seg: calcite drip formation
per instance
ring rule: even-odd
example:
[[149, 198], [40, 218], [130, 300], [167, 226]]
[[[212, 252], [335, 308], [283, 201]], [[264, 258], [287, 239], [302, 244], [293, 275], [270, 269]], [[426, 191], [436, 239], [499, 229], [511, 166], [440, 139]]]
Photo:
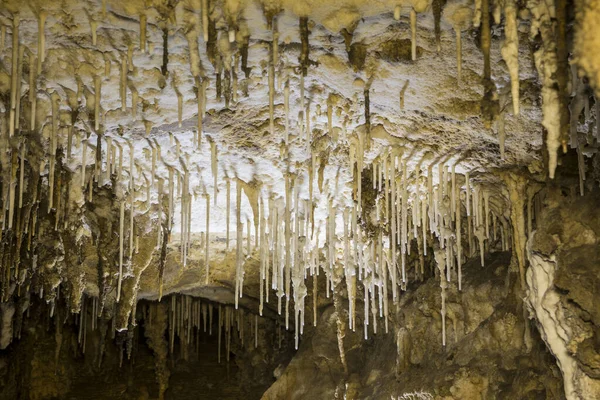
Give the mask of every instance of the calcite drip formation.
[[[113, 331], [135, 327], [135, 307], [140, 298], [159, 299], [179, 290], [165, 274], [183, 275], [192, 268], [201, 271], [189, 288], [219, 286], [213, 271], [230, 250], [234, 252], [231, 307], [219, 305], [219, 325], [229, 332], [246, 290], [249, 265], [258, 260], [257, 314], [280, 319], [285, 329], [292, 330], [297, 348], [308, 314], [317, 325], [319, 295], [347, 308], [348, 322], [339, 322], [340, 355], [344, 363], [343, 329], [363, 330], [365, 339], [379, 331], [389, 332], [389, 310], [412, 284], [426, 279], [426, 265], [432, 264], [441, 289], [441, 345], [446, 346], [446, 291], [452, 284], [462, 290], [462, 264], [476, 255], [485, 268], [485, 254], [497, 245], [515, 253], [521, 290], [525, 290], [525, 246], [539, 212], [540, 168], [532, 167], [533, 177], [514, 164], [502, 164], [508, 151], [505, 145], [505, 118], [521, 116], [520, 55], [524, 30], [540, 45], [534, 56], [541, 89], [541, 104], [548, 177], [556, 176], [559, 147], [576, 149], [581, 195], [586, 182], [586, 159], [595, 154], [600, 136], [599, 107], [575, 63], [567, 67], [564, 11], [532, 0], [524, 8], [515, 2], [415, 1], [389, 6], [389, 25], [407, 20], [410, 54], [404, 62], [419, 66], [420, 22], [433, 14], [436, 52], [452, 28], [456, 47], [456, 82], [465, 82], [463, 36], [478, 29], [483, 60], [480, 119], [497, 133], [498, 159], [484, 164], [472, 148], [450, 149], [411, 139], [411, 132], [390, 133], [372, 105], [372, 86], [386, 79], [370, 64], [355, 68], [354, 99], [346, 98], [347, 88], [317, 87], [314, 83], [329, 78], [321, 76], [310, 37], [318, 22], [344, 37], [347, 48], [360, 21], [375, 14], [356, 5], [330, 11], [327, 5], [311, 7], [306, 3], [190, 0], [84, 4], [62, 10], [39, 3], [6, 2], [0, 7], [2, 68], [0, 74], [2, 97], [1, 129], [2, 245], [1, 293], [3, 303], [36, 293], [52, 305], [63, 294], [73, 314], [91, 302], [94, 315], [112, 320]], [[212, 308], [185, 297], [177, 323], [168, 324], [180, 333], [201, 323]], [[390, 112], [403, 114], [406, 98], [420, 89], [406, 79]], [[491, 60], [499, 54], [505, 63], [510, 85], [500, 89]], [[243, 124], [255, 112], [264, 124], [258, 128]], [[79, 266], [91, 262], [99, 273], [93, 278]], [[503, 31], [500, 49], [493, 45], [494, 28]], [[258, 63], [252, 50], [265, 57]]]

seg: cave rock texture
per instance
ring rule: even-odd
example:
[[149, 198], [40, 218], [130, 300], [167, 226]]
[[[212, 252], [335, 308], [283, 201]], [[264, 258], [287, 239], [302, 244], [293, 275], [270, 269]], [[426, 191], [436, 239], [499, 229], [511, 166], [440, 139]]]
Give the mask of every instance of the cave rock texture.
[[440, 400], [537, 399], [600, 400], [600, 155], [600, 0], [0, 0], [0, 399], [398, 399]]

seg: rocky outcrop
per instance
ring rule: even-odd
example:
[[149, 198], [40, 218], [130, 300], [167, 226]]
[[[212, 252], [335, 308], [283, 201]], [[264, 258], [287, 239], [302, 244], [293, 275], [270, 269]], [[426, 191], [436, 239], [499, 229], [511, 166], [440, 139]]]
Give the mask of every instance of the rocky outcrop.
[[[433, 277], [403, 293], [391, 319], [388, 334], [382, 322], [376, 335], [369, 333], [369, 338], [364, 340], [362, 330], [346, 330], [344, 345], [348, 371], [345, 375], [338, 348], [336, 336], [338, 317], [332, 305], [323, 311], [316, 327], [307, 333], [297, 353], [279, 379], [263, 396], [263, 400], [282, 399], [342, 398], [351, 399], [381, 399], [385, 398], [462, 400], [479, 399], [527, 399], [531, 398], [564, 399], [559, 371], [532, 323], [524, 319], [523, 303], [518, 300], [518, 268], [508, 269], [511, 262], [510, 253], [493, 253], [486, 261], [486, 267], [482, 269], [477, 259], [466, 264], [462, 293], [452, 284], [447, 289], [447, 325], [448, 339], [446, 347], [442, 347], [439, 278]], [[342, 320], [347, 320], [347, 315], [342, 315]]]
[[598, 236], [600, 232], [600, 220], [595, 209], [598, 199], [598, 192], [584, 197], [565, 196], [559, 189], [553, 189], [546, 196], [544, 210], [538, 222], [538, 229], [529, 241], [527, 250], [530, 266], [527, 272], [527, 302], [531, 317], [535, 320], [544, 342], [555, 357], [563, 376], [566, 399], [600, 399], [600, 277], [598, 247]]

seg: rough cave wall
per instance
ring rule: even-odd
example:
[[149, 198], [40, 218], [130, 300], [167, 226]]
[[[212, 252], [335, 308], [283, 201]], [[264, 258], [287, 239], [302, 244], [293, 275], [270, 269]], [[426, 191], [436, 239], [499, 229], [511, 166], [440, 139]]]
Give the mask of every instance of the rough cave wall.
[[565, 392], [568, 399], [600, 399], [600, 276], [598, 242], [600, 231], [600, 216], [595, 208], [600, 198], [597, 191], [584, 197], [575, 197], [568, 188], [555, 187], [549, 190], [545, 197], [545, 206], [538, 229], [529, 241], [527, 250], [530, 266], [527, 272], [527, 301], [530, 313], [549, 349], [555, 357], [564, 377]]
[[[519, 300], [515, 285], [518, 275], [515, 271], [509, 273], [510, 253], [496, 252], [487, 257], [486, 265], [483, 269], [476, 258], [465, 265], [464, 291], [459, 293], [455, 284], [448, 287], [447, 308], [449, 317], [447, 321], [448, 342], [446, 348], [442, 348], [441, 337], [442, 325], [440, 311], [439, 278], [432, 278], [423, 283], [411, 285], [410, 290], [404, 293], [392, 314], [388, 334], [383, 325], [378, 326], [378, 332], [374, 335], [370, 326], [369, 338], [365, 341], [362, 329], [354, 331], [347, 329], [347, 313], [338, 314], [332, 305], [324, 309], [315, 328], [306, 333], [298, 351], [282, 375], [263, 396], [264, 400], [330, 398], [364, 399], [405, 398], [460, 400], [493, 399], [564, 399], [564, 392], [559, 369], [531, 321], [524, 319], [523, 303]], [[338, 347], [338, 318], [346, 325], [343, 336], [347, 373], [342, 364]]]

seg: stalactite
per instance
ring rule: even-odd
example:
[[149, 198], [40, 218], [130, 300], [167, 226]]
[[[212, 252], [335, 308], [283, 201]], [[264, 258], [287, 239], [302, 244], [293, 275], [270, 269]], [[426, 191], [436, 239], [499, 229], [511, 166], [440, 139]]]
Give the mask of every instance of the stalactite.
[[198, 106], [197, 137], [197, 148], [201, 149], [202, 138], [203, 132], [203, 120], [206, 107], [206, 90], [208, 83], [206, 78], [201, 79], [196, 77], [197, 102]]
[[121, 78], [120, 87], [121, 107], [121, 111], [126, 113], [126, 100], [127, 96], [126, 92], [127, 88], [127, 60], [125, 54], [121, 54]]
[[518, 58], [519, 54], [518, 29], [518, 22], [517, 15], [518, 9], [514, 0], [506, 0], [504, 4], [505, 23], [504, 25], [505, 39], [501, 51], [503, 58], [507, 65], [509, 71], [511, 82], [511, 88], [513, 108], [513, 115], [519, 115], [519, 65]]
[[411, 57], [412, 61], [416, 61], [417, 55], [416, 35], [416, 31], [417, 17], [416, 12], [414, 8], [411, 8], [410, 13], [411, 38]]
[[20, 78], [18, 72], [18, 61], [20, 44], [19, 43], [19, 32], [20, 18], [19, 14], [13, 14], [12, 46], [11, 87], [10, 106], [9, 137], [14, 136], [15, 127], [16, 123], [15, 118], [18, 93], [17, 94], [18, 84]]
[[370, 133], [371, 129], [370, 107], [370, 89], [369, 84], [365, 84], [364, 95], [365, 124], [367, 133]]
[[11, 170], [9, 190], [9, 200], [8, 198], [9, 205], [8, 230], [13, 228], [14, 215], [15, 207], [15, 193], [17, 181], [18, 160], [17, 159], [18, 153], [14, 150], [11, 155]]
[[58, 137], [59, 117], [59, 104], [60, 99], [57, 93], [53, 92], [51, 96], [52, 108], [52, 126], [50, 144], [50, 159], [49, 182], [48, 181], [49, 189], [48, 201], [49, 203], [48, 208], [52, 210], [53, 204], [54, 179], [55, 171], [56, 159], [57, 141]]
[[217, 204], [218, 182], [217, 184], [218, 178], [218, 167], [217, 150], [216, 143], [213, 138], [210, 140], [211, 156], [211, 170], [213, 177], [214, 182], [213, 183], [213, 196], [215, 205]]
[[596, 120], [595, 124], [596, 132], [596, 140], [600, 142], [600, 96], [595, 96], [594, 101], [595, 99], [595, 110]]
[[289, 146], [289, 104], [290, 88], [289, 77], [286, 81], [284, 88], [284, 100], [285, 122], [285, 131], [284, 140], [286, 147]]
[[47, 13], [42, 10], [38, 16], [38, 54], [37, 75], [41, 74], [42, 70], [42, 66], [45, 60], [45, 39], [46, 41], [45, 34], [45, 22], [47, 17]]
[[268, 282], [266, 282], [268, 275], [267, 267], [268, 263], [266, 232], [267, 219], [265, 217], [263, 196], [259, 196], [260, 217], [260, 238], [259, 259], [260, 263], [259, 274], [259, 315], [263, 315], [264, 297], [265, 287], [268, 292]]
[[246, 233], [246, 243], [247, 255], [250, 256], [252, 252], [251, 241], [251, 225], [250, 220], [248, 217], [246, 220], [247, 235]]
[[456, 192], [455, 217], [456, 224], [455, 231], [456, 244], [457, 252], [457, 263], [458, 285], [458, 290], [462, 292], [462, 220], [461, 209], [460, 192], [460, 188], [455, 188]]
[[92, 45], [95, 46], [97, 45], [97, 31], [98, 21], [94, 20], [95, 19], [90, 19], [90, 27], [92, 39]]
[[467, 216], [471, 216], [471, 207], [470, 196], [471, 198], [470, 192], [471, 194], [470, 185], [470, 180], [469, 173], [468, 170], [465, 174], [465, 188], [466, 186], [465, 192], [466, 208], [466, 212]]
[[238, 309], [238, 301], [242, 294], [243, 276], [243, 254], [242, 250], [243, 230], [242, 232], [243, 225], [241, 218], [241, 195], [242, 189], [239, 179], [236, 183], [236, 233], [237, 231], [236, 240], [236, 275], [235, 298], [235, 308]]
[[111, 72], [111, 61], [109, 53], [104, 53], [104, 75], [107, 79], [110, 76]]
[[36, 68], [33, 67], [36, 63], [36, 59], [32, 52], [29, 55], [29, 90], [30, 112], [30, 130], [33, 131], [35, 130], [35, 125], [37, 102], [37, 98], [36, 75]]
[[442, 336], [442, 346], [446, 347], [446, 289], [448, 285], [447, 281], [444, 277], [444, 271], [446, 267], [446, 263], [445, 254], [444, 250], [437, 248], [434, 252], [436, 265], [438, 269], [440, 276], [441, 298], [441, 310]]
[[209, 264], [210, 258], [209, 254], [210, 234], [210, 196], [207, 192], [206, 197], [206, 233], [205, 256], [205, 267], [206, 271], [205, 284], [208, 285], [209, 281], [209, 277], [210, 271]]
[[525, 254], [526, 240], [527, 242], [524, 211], [525, 207], [527, 180], [523, 177], [511, 173], [507, 173], [502, 176], [509, 190], [511, 227], [513, 228], [513, 250], [516, 255], [519, 270], [520, 286], [522, 291], [526, 290], [525, 275], [525, 267], [526, 261]]
[[457, 70], [457, 77], [458, 81], [461, 81], [462, 77], [462, 32], [460, 28], [456, 27], [455, 26], [456, 42], [456, 48]]
[[133, 243], [134, 235], [133, 237], [134, 227], [134, 202], [135, 198], [134, 173], [134, 152], [133, 143], [130, 139], [127, 142], [129, 149], [129, 159], [130, 163], [129, 170], [129, 189], [130, 211], [129, 241], [129, 260], [132, 261], [133, 251]]
[[174, 92], [176, 92], [178, 107], [178, 127], [180, 128], [182, 127], [183, 113], [183, 97], [181, 93], [177, 90]]
[[274, 82], [276, 54], [275, 55], [276, 42], [275, 35], [276, 37], [276, 32], [274, 28], [272, 28], [272, 35], [273, 35], [270, 48], [270, 55], [268, 65], [268, 69], [269, 107], [269, 122], [270, 134], [272, 138], [274, 135], [274, 101], [275, 91]]
[[487, 190], [483, 191], [484, 206], [485, 220], [484, 218], [485, 228], [485, 234], [486, 240], [490, 238], [489, 232], [490, 220], [489, 216], [490, 212], [489, 205], [489, 192], [490, 191]]
[[119, 233], [119, 269], [118, 284], [116, 298], [117, 304], [120, 300], [123, 270], [124, 242], [124, 223], [125, 205], [125, 201], [121, 198], [120, 205]]
[[147, 40], [146, 36], [147, 32], [147, 17], [145, 13], [140, 14], [140, 50], [142, 53], [146, 53], [146, 46]]
[[94, 77], [95, 93], [94, 115], [95, 129], [97, 133], [100, 128], [100, 112], [101, 90], [101, 79], [98, 75]]
[[[137, 112], [139, 95], [137, 89], [131, 85], [130, 89], [132, 96], [132, 118], [134, 121], [137, 120]], [[148, 136], [151, 128], [151, 125], [144, 121], [144, 123], [146, 131], [146, 136]]]
[[230, 197], [231, 189], [231, 183], [230, 179], [226, 176], [226, 249], [224, 250], [228, 251], [229, 247], [230, 237], [230, 205], [231, 201]]
[[490, 57], [491, 41], [490, 15], [489, 8], [489, 0], [482, 0], [481, 15], [482, 13], [481, 40], [481, 49], [483, 54], [484, 62], [483, 77], [484, 95], [482, 100], [481, 111], [485, 126], [489, 128], [489, 127], [497, 115], [497, 100], [495, 100], [495, 85], [491, 78], [491, 61]]
[[127, 71], [129, 72], [133, 72], [134, 70], [133, 57], [134, 44], [133, 43], [129, 43], [127, 47]]
[[505, 127], [505, 116], [504, 112], [501, 112], [498, 119], [497, 123], [498, 131], [498, 136], [500, 152], [500, 157], [503, 161], [505, 158], [505, 142], [506, 138]]
[[22, 142], [20, 146], [21, 147], [20, 156], [19, 179], [19, 209], [23, 208], [24, 177], [25, 171], [25, 160], [26, 148], [27, 142]]
[[291, 178], [288, 173], [285, 176], [285, 201], [284, 212], [285, 234], [285, 256], [283, 278], [285, 285], [286, 309], [285, 315], [286, 327], [286, 331], [289, 327], [289, 309], [291, 269], [291, 214], [292, 205], [291, 200]]
[[209, 38], [209, 11], [208, 0], [202, 0], [201, 7], [202, 18], [203, 38], [204, 42], [208, 42]]
[[333, 299], [334, 297], [334, 304], [336, 315], [336, 325], [337, 329], [336, 331], [337, 341], [340, 358], [344, 373], [347, 377], [348, 373], [348, 367], [345, 352], [344, 343], [344, 339], [346, 332], [346, 327], [344, 322], [342, 318], [342, 300], [339, 288], [338, 290], [334, 290]]
[[14, 113], [14, 127], [17, 131], [21, 131], [20, 115], [21, 111], [21, 98], [22, 100], [21, 91], [23, 72], [23, 62], [24, 56], [25, 46], [19, 46], [18, 52], [17, 69], [16, 73], [17, 79], [15, 90], [16, 94], [16, 101]]

